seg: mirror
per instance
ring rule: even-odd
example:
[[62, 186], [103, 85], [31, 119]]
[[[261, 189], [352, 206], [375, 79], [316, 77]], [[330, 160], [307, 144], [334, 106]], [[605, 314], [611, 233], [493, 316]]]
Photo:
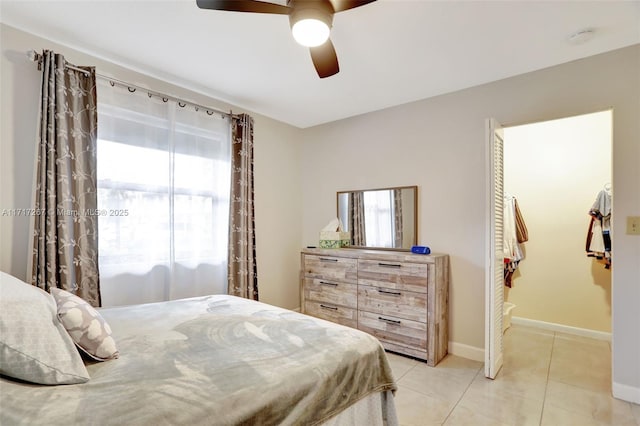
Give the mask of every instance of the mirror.
[[363, 248], [384, 249], [409, 251], [413, 245], [417, 245], [417, 186], [399, 187], [366, 190], [342, 191], [337, 193], [337, 216], [342, 222], [345, 230], [351, 233], [351, 246], [357, 248]]

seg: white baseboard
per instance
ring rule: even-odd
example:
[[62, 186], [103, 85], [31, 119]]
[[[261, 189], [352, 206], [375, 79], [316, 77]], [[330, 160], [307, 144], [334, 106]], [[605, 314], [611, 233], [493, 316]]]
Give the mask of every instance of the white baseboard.
[[454, 355], [473, 360], [477, 361], [484, 362], [484, 349], [460, 343], [449, 341], [448, 344], [448, 353]]
[[640, 404], [640, 388], [613, 382], [612, 387], [612, 393], [614, 397], [623, 400], [637, 404]]
[[611, 333], [575, 327], [559, 324], [513, 316], [511, 319], [511, 323], [521, 325], [559, 332], [606, 341], [611, 341]]

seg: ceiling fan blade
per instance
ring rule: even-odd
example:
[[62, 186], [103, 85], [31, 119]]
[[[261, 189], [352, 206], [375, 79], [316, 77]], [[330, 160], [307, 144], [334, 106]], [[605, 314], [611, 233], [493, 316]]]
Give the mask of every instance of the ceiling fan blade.
[[339, 65], [335, 49], [330, 39], [320, 46], [310, 48], [310, 52], [313, 63], [320, 78], [324, 78], [329, 77], [339, 72]]
[[278, 4], [254, 0], [196, 0], [197, 6], [202, 9], [207, 9], [228, 11], [245, 12], [276, 14], [282, 14], [287, 15], [291, 13], [292, 8]]
[[333, 7], [335, 13], [347, 10], [368, 4], [373, 2], [377, 0], [329, 0]]

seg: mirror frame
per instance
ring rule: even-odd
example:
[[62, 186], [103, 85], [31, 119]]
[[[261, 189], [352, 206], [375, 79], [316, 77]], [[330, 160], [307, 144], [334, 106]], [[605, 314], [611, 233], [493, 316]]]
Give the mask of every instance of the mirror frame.
[[[403, 186], [379, 188], [352, 190], [338, 191], [336, 194], [336, 217], [340, 217], [339, 200], [341, 194], [345, 194], [357, 192], [379, 191], [386, 190], [397, 190], [412, 189], [414, 196], [414, 206], [413, 210], [414, 218], [414, 232], [412, 246], [417, 245], [418, 235], [418, 185], [412, 185], [410, 186]], [[410, 252], [411, 248], [395, 248], [385, 247], [363, 246], [350, 245], [350, 246], [344, 248], [348, 248], [374, 250], [382, 250], [393, 251]]]

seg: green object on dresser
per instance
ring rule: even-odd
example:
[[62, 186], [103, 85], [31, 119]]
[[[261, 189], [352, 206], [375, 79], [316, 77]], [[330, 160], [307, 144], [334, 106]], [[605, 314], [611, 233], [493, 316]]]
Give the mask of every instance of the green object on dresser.
[[319, 248], [339, 248], [348, 247], [350, 244], [350, 240], [351, 240], [349, 232], [335, 231], [321, 231], [320, 234]]

